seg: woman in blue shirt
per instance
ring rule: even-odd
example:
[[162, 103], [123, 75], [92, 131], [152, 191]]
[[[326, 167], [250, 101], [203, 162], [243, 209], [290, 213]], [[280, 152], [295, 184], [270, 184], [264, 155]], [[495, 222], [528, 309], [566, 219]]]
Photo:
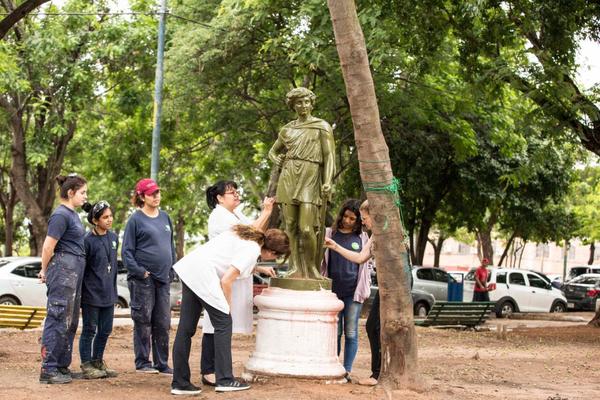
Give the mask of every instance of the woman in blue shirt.
[[[160, 188], [154, 180], [146, 178], [137, 182], [132, 203], [139, 208], [131, 215], [126, 225], [123, 240], [122, 255], [124, 263], [128, 271], [128, 285], [131, 296], [131, 316], [134, 322], [134, 346], [136, 371], [143, 373], [157, 373], [172, 374], [172, 369], [168, 366], [169, 340], [169, 332], [171, 319], [170, 304], [170, 281], [173, 275], [172, 267], [176, 260], [171, 219], [166, 212], [159, 209], [161, 197]], [[153, 361], [149, 361], [151, 350]]]
[[57, 384], [68, 383], [72, 380], [69, 367], [71, 363], [73, 343], [78, 324], [81, 295], [81, 285], [85, 261], [84, 238], [84, 228], [75, 209], [82, 206], [87, 199], [87, 184], [84, 178], [75, 174], [65, 176], [57, 176], [56, 180], [60, 188], [60, 204], [53, 212], [48, 223], [48, 232], [43, 244], [40, 278], [47, 286], [47, 315], [42, 336], [40, 383]]
[[113, 215], [109, 203], [105, 201], [101, 201], [93, 205], [87, 204], [83, 207], [88, 213], [87, 220], [93, 226], [92, 230], [85, 235], [86, 264], [83, 278], [81, 307], [83, 325], [79, 345], [82, 372], [86, 379], [94, 379], [117, 376], [116, 371], [108, 369], [103, 359], [103, 355], [109, 335], [112, 331], [114, 312], [114, 305], [117, 300], [117, 259], [118, 237], [114, 232], [110, 231], [113, 221]]

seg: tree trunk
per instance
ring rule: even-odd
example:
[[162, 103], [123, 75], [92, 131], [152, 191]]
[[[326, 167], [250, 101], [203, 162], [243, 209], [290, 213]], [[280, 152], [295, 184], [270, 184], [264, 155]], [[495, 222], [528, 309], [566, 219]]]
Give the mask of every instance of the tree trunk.
[[184, 257], [185, 235], [185, 219], [181, 210], [180, 210], [175, 228], [175, 237], [176, 255], [177, 261]]
[[430, 242], [434, 250], [434, 262], [433, 267], [435, 268], [439, 268], [440, 266], [440, 258], [443, 245], [443, 243], [446, 239], [446, 237], [445, 236], [440, 234], [437, 239], [438, 240], [432, 239], [427, 240]]
[[373, 221], [374, 251], [377, 264], [380, 299], [381, 335], [381, 351], [382, 361], [380, 382], [388, 393], [404, 384], [414, 381], [417, 371], [417, 348], [408, 275], [408, 249], [398, 207], [395, 202], [398, 194], [390, 185], [389, 191], [373, 190], [395, 182], [390, 163], [389, 151], [382, 132], [374, 85], [369, 65], [366, 46], [353, 0], [328, 0], [328, 5], [332, 19], [337, 49], [342, 70], [354, 128], [355, 140], [357, 146], [361, 177], [369, 202], [370, 214]]
[[0, 204], [2, 207], [5, 221], [4, 231], [5, 229], [5, 247], [4, 256], [12, 256], [13, 252], [14, 232], [15, 228], [14, 217], [14, 210], [18, 200], [14, 186], [9, 184], [9, 193], [0, 193]]
[[491, 232], [491, 228], [486, 227], [485, 229], [479, 229], [477, 232], [477, 239], [481, 250], [481, 254], [482, 258], [487, 258], [493, 265], [493, 259], [494, 253], [492, 243]]
[[516, 232], [517, 231], [513, 232], [506, 245], [499, 261], [497, 265], [500, 267], [503, 263], [509, 251], [511, 244], [512, 246], [513, 241], [516, 236]]
[[519, 260], [518, 264], [518, 268], [521, 268], [521, 264], [524, 252], [524, 251], [526, 247], [527, 240], [523, 239], [523, 241], [522, 245], [520, 249]]
[[595, 244], [593, 240], [590, 244], [590, 250], [589, 254], [588, 265], [592, 265], [594, 263], [595, 253]]
[[428, 241], [428, 235], [432, 225], [432, 221], [425, 218], [421, 218], [421, 223], [419, 227], [416, 245], [415, 254], [415, 258], [413, 261], [413, 265], [423, 265], [423, 261], [426, 248]]

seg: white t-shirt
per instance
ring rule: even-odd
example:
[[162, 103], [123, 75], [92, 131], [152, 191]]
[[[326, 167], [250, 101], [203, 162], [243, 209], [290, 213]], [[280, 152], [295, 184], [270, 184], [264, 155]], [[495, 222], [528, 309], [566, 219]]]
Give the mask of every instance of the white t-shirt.
[[208, 230], [209, 240], [212, 239], [222, 233], [231, 229], [234, 225], [241, 224], [249, 225], [253, 222], [236, 209], [233, 213], [220, 205], [217, 205], [211, 213], [208, 220]]
[[[252, 276], [237, 278], [232, 287], [231, 302], [232, 332], [237, 333], [248, 334], [252, 333], [253, 325], [253, 285]], [[236, 209], [233, 213], [218, 204], [209, 215], [208, 226], [209, 240], [226, 231], [230, 231], [233, 226], [240, 224], [250, 225], [253, 222]], [[214, 334], [214, 328], [207, 313], [204, 313], [202, 324], [203, 333]]]
[[230, 309], [221, 287], [220, 280], [226, 271], [232, 266], [239, 270], [242, 278], [250, 276], [260, 254], [261, 248], [257, 242], [240, 239], [233, 231], [227, 231], [195, 249], [176, 263], [173, 268], [183, 282], [199, 297], [207, 303], [225, 313], [230, 314]]

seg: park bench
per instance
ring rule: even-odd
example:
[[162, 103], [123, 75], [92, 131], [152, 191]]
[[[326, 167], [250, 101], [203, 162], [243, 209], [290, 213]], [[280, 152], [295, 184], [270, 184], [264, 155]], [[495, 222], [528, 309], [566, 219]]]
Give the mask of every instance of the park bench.
[[0, 305], [0, 327], [10, 327], [22, 329], [27, 329], [39, 327], [42, 323], [46, 315], [46, 308], [44, 307], [21, 306], [17, 305]]
[[426, 318], [422, 320], [415, 320], [416, 325], [425, 327], [434, 326], [445, 326], [450, 327], [455, 326], [474, 327], [483, 323], [488, 319], [490, 313], [495, 307], [495, 302], [449, 302], [445, 301], [441, 302], [436, 301], [429, 312]]

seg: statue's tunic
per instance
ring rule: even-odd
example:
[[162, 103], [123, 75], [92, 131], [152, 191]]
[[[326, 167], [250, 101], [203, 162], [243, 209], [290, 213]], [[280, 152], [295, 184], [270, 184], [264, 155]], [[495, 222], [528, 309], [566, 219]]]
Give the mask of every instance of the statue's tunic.
[[323, 159], [321, 135], [332, 135], [332, 128], [326, 121], [316, 118], [300, 124], [293, 121], [284, 126], [279, 133], [279, 139], [286, 149], [285, 156], [278, 184], [276, 196], [279, 203], [289, 204], [310, 203], [320, 206], [322, 202], [321, 193], [323, 166]]

